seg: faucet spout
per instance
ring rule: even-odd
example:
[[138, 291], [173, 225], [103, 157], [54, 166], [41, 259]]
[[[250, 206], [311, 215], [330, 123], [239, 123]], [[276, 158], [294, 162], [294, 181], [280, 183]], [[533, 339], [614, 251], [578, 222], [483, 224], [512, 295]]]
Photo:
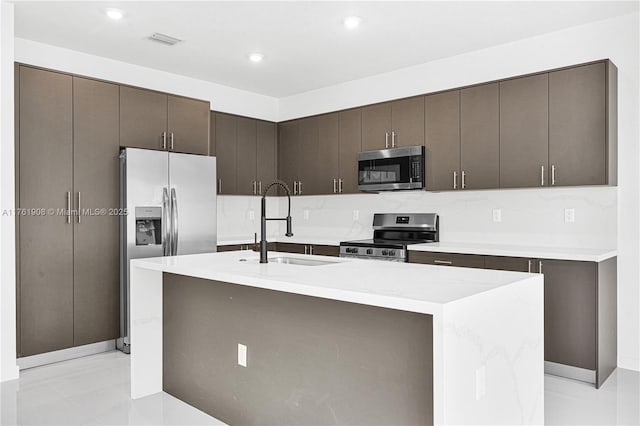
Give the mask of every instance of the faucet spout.
[[[261, 229], [260, 252], [260, 263], [268, 263], [266, 233], [266, 223], [270, 220], [282, 220], [286, 221], [286, 231], [285, 235], [289, 237], [293, 236], [292, 227], [292, 220], [290, 212], [291, 210], [291, 193], [287, 184], [280, 180], [275, 180], [266, 187], [261, 200]], [[275, 186], [280, 186], [285, 190], [288, 200], [288, 209], [287, 216], [283, 218], [266, 218], [266, 196], [269, 190]]]

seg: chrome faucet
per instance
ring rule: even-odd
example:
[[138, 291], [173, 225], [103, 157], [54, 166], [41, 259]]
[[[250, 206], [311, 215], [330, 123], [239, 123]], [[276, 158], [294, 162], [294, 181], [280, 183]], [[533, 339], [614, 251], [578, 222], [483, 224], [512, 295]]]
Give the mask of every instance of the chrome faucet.
[[[266, 227], [267, 220], [286, 220], [286, 231], [285, 235], [289, 237], [293, 236], [292, 229], [292, 219], [290, 213], [291, 209], [290, 190], [287, 185], [287, 184], [280, 180], [275, 180], [266, 187], [261, 200], [261, 229], [260, 252], [260, 263], [268, 263], [267, 254]], [[285, 189], [288, 199], [288, 212], [286, 218], [266, 218], [266, 196], [269, 190], [272, 186], [280, 186]]]

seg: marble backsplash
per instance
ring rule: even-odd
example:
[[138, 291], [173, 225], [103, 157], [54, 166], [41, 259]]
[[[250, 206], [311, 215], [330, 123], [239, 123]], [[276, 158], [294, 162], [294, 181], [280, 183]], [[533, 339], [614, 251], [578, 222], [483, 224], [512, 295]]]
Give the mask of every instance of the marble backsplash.
[[[307, 237], [325, 240], [347, 240], [372, 237], [373, 213], [436, 212], [440, 214], [440, 240], [447, 242], [487, 242], [495, 244], [518, 244], [542, 246], [605, 248], [615, 248], [617, 240], [617, 187], [575, 187], [570, 188], [554, 188], [444, 192], [436, 193], [420, 191], [385, 192], [377, 194], [348, 194], [336, 196], [300, 196], [292, 198], [293, 226], [297, 239]], [[253, 237], [253, 232], [259, 232], [260, 197], [218, 196], [218, 240]], [[272, 215], [286, 213], [286, 198], [268, 198], [268, 214]], [[268, 234], [271, 238], [284, 233], [284, 225], [271, 223]], [[575, 222], [565, 224], [565, 209], [575, 209]], [[493, 209], [501, 209], [501, 222], [493, 222]]]

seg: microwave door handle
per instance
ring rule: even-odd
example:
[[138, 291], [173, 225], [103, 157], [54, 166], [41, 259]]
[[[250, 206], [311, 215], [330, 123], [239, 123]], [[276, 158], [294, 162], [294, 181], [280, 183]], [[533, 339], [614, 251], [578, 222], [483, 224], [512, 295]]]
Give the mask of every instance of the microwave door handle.
[[172, 216], [172, 235], [173, 233], [172, 240], [172, 255], [177, 255], [178, 247], [178, 240], [179, 236], [178, 231], [178, 212], [177, 197], [175, 188], [171, 188], [171, 200], [172, 206], [171, 210]]

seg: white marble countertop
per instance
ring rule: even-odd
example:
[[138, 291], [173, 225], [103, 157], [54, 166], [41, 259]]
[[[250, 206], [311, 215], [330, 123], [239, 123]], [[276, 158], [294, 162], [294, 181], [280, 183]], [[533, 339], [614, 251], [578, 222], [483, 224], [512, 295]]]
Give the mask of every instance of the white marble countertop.
[[292, 293], [421, 313], [439, 313], [443, 305], [529, 279], [539, 275], [523, 273], [438, 266], [304, 255], [296, 255], [288, 253], [269, 252], [269, 257], [296, 257], [307, 260], [312, 259], [325, 260], [333, 263], [319, 266], [307, 266], [273, 263], [259, 264], [259, 254], [251, 251], [227, 252], [131, 260], [132, 267], [148, 269]]
[[438, 243], [430, 243], [409, 245], [407, 249], [417, 251], [454, 253], [517, 257], [549, 259], [581, 261], [600, 262], [608, 259], [617, 256], [617, 249], [609, 249], [573, 248], [518, 245], [507, 245], [495, 244], [455, 242], [440, 242]]

